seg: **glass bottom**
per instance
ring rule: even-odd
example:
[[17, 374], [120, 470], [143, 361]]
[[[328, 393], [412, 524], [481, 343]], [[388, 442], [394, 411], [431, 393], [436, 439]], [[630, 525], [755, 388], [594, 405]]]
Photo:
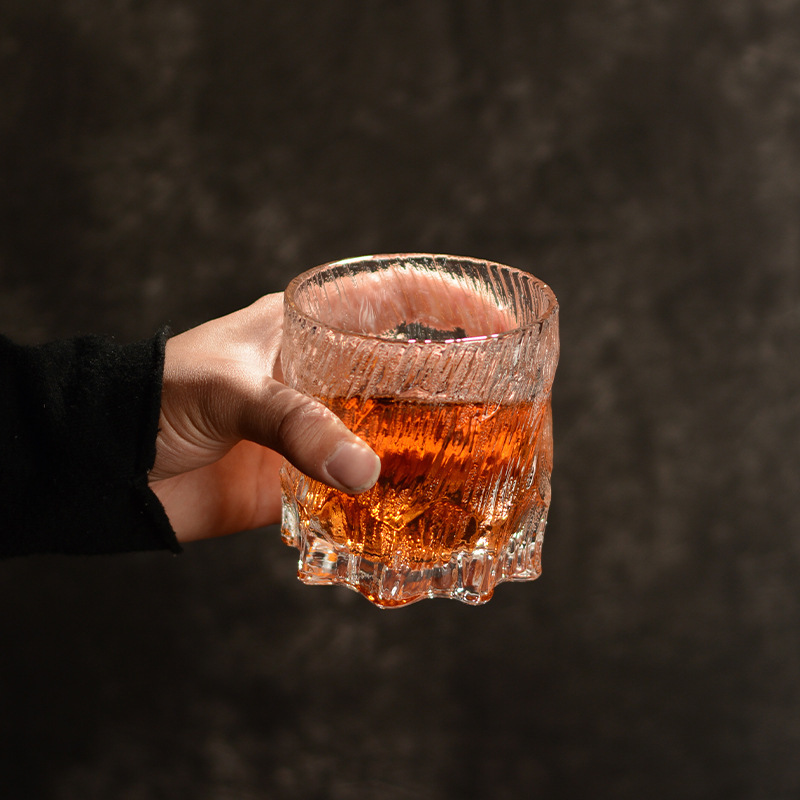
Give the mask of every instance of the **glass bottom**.
[[315, 521], [302, 519], [296, 501], [284, 493], [282, 509], [282, 537], [285, 544], [299, 549], [298, 578], [307, 585], [343, 585], [361, 594], [379, 608], [396, 608], [428, 598], [450, 598], [472, 605], [480, 605], [490, 600], [497, 584], [507, 581], [531, 581], [541, 575], [541, 554], [548, 507], [537, 505], [528, 513], [502, 550], [497, 552], [479, 546], [471, 550], [454, 552], [448, 562], [430, 563], [386, 563], [372, 560], [360, 554], [350, 552], [342, 545], [333, 541]]

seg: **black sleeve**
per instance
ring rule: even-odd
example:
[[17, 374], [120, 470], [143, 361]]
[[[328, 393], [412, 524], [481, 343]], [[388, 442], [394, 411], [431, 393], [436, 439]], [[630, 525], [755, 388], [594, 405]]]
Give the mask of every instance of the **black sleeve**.
[[179, 553], [181, 549], [162, 506], [147, 484], [147, 473], [154, 463], [165, 345], [168, 334], [164, 329], [151, 340], [122, 346], [107, 338], [91, 336], [34, 347], [17, 345], [0, 336], [0, 557], [46, 553], [94, 554], [164, 549]]

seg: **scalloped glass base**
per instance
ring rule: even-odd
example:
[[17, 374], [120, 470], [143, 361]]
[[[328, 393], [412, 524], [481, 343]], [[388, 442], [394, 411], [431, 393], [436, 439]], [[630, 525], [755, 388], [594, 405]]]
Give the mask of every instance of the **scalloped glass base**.
[[500, 553], [479, 546], [467, 551], [454, 552], [448, 562], [440, 563], [410, 563], [398, 559], [395, 563], [383, 563], [352, 552], [334, 541], [313, 521], [304, 522], [297, 504], [285, 494], [283, 500], [282, 537], [286, 544], [299, 549], [298, 578], [307, 585], [343, 585], [361, 594], [380, 608], [396, 608], [427, 598], [444, 598], [453, 599], [472, 605], [479, 605], [490, 600], [497, 584], [506, 581], [527, 581], [537, 579], [541, 573], [541, 553], [547, 514], [546, 506], [535, 506], [512, 535]]

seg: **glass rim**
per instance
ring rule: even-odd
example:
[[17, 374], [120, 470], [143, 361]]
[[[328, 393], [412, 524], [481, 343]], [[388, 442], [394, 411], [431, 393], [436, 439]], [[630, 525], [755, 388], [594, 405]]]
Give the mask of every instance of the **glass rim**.
[[[289, 307], [296, 315], [332, 332], [346, 336], [372, 341], [379, 341], [399, 346], [446, 345], [472, 344], [487, 341], [494, 341], [536, 328], [542, 329], [545, 323], [558, 312], [559, 305], [555, 294], [549, 285], [527, 271], [497, 262], [476, 257], [437, 253], [417, 252], [405, 252], [364, 255], [327, 262], [308, 269], [293, 278], [284, 291], [284, 305]], [[314, 316], [300, 307], [296, 299], [296, 295], [301, 286], [320, 273], [345, 266], [381, 261], [408, 261], [414, 259], [424, 259], [435, 260], [440, 259], [484, 265], [491, 268], [497, 268], [520, 275], [523, 279], [536, 283], [548, 300], [548, 305], [544, 312], [534, 321], [497, 333], [442, 340], [420, 339], [399, 339], [385, 335], [360, 332], [330, 324]]]

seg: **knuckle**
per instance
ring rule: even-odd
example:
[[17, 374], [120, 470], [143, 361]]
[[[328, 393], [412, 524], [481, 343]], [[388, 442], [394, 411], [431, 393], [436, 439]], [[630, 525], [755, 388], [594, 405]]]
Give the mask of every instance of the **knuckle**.
[[277, 433], [280, 440], [288, 447], [295, 447], [309, 444], [321, 434], [320, 428], [322, 425], [329, 427], [334, 421], [334, 416], [327, 408], [310, 398], [300, 398], [283, 416], [279, 424]]
[[309, 450], [319, 444], [324, 432], [337, 425], [338, 420], [332, 412], [323, 405], [312, 398], [300, 394], [282, 384], [276, 382], [270, 386], [264, 407], [269, 410], [272, 418], [268, 427], [271, 431], [273, 441], [271, 446], [283, 454]]

